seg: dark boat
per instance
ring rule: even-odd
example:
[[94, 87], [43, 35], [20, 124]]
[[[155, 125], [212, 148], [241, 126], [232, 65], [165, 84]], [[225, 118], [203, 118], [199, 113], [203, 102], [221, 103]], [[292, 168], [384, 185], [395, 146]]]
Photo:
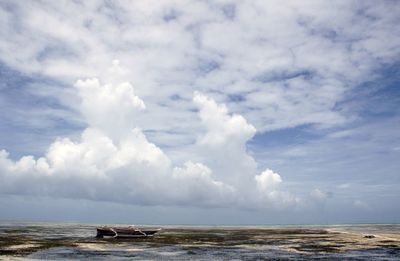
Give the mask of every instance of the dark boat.
[[101, 227], [97, 227], [97, 233], [96, 237], [101, 238], [105, 237], [103, 236], [108, 236], [116, 238], [127, 237], [150, 237], [155, 236], [153, 235], [161, 230], [161, 228], [153, 229], [142, 229], [135, 227], [131, 226], [127, 227], [112, 227], [105, 226]]

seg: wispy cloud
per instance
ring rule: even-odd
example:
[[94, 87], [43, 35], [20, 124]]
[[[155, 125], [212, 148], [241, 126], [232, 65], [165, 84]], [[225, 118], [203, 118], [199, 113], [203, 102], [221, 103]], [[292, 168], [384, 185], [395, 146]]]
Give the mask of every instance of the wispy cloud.
[[[242, 102], [233, 105], [234, 110], [243, 114], [261, 131], [291, 127], [304, 124], [338, 125], [350, 120], [348, 116], [335, 108], [335, 104], [343, 99], [348, 91], [373, 74], [380, 64], [391, 63], [399, 54], [399, 33], [394, 32], [398, 18], [394, 9], [399, 7], [384, 3], [377, 5], [369, 1], [356, 4], [347, 2], [325, 3], [310, 1], [306, 3], [248, 2], [205, 2], [189, 1], [178, 4], [173, 1], [166, 1], [162, 4], [119, 2], [111, 4], [96, 1], [89, 3], [65, 2], [62, 6], [48, 2], [46, 6], [37, 2], [21, 5], [13, 2], [2, 3], [2, 60], [12, 67], [25, 72], [38, 73], [70, 83], [78, 78], [96, 76], [101, 78], [108, 67], [109, 61], [117, 57], [130, 69], [129, 79], [136, 87], [138, 93], [150, 103], [159, 106], [169, 97], [179, 94], [188, 99], [194, 89], [209, 93], [217, 100], [232, 103], [229, 99], [233, 95], [242, 95]], [[168, 113], [155, 123], [140, 119], [145, 127], [166, 130], [167, 122], [176, 122], [182, 113], [170, 105]]]

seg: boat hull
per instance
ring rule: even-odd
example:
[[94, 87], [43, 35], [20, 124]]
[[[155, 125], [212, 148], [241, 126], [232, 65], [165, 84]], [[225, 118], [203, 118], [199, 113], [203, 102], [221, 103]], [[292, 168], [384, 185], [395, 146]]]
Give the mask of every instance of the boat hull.
[[97, 233], [96, 237], [101, 238], [105, 237], [126, 238], [148, 237], [152, 237], [156, 233], [160, 231], [162, 229], [145, 229], [133, 228], [113, 227], [98, 227], [97, 229]]

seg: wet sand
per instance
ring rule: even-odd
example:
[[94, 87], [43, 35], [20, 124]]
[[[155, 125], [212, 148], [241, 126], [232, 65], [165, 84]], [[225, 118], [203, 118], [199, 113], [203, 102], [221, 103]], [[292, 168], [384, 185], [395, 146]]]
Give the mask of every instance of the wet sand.
[[101, 239], [95, 238], [95, 225], [63, 224], [32, 224], [0, 223], [0, 260], [35, 260], [39, 259], [58, 260], [76, 259], [83, 260], [124, 260], [128, 259], [147, 260], [258, 260], [308, 260], [312, 259], [347, 260], [400, 260], [400, 225], [357, 225], [323, 226], [258, 227], [190, 227], [164, 226], [162, 231], [152, 238], [126, 239], [105, 238]]

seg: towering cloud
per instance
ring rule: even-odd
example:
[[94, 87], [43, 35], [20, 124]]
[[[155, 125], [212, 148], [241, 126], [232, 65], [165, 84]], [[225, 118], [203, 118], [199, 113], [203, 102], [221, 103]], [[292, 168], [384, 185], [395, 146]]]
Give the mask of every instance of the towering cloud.
[[240, 191], [238, 195], [238, 204], [248, 207], [268, 207], [276, 203], [285, 205], [289, 204], [292, 205], [296, 203], [297, 199], [289, 193], [280, 191], [281, 177], [277, 174], [268, 169], [258, 175], [258, 171], [257, 164], [253, 157], [248, 154], [246, 144], [255, 135], [256, 131], [255, 127], [247, 122], [243, 116], [235, 114], [229, 114], [227, 107], [223, 104], [219, 106], [215, 101], [200, 93], [196, 92], [193, 99], [199, 108], [199, 115], [202, 122], [206, 129], [206, 133], [198, 138], [197, 142], [204, 159], [207, 163], [219, 176], [225, 182], [232, 185]]
[[82, 101], [80, 108], [81, 112], [86, 119], [89, 126], [101, 129], [108, 135], [115, 138], [122, 136], [132, 130], [134, 126], [134, 116], [136, 111], [145, 110], [145, 104], [139, 97], [135, 95], [132, 85], [128, 82], [124, 82], [116, 85], [108, 84], [101, 86], [99, 80], [95, 78], [91, 79], [79, 80], [76, 82], [75, 86]]
[[[279, 175], [268, 170], [257, 176], [257, 163], [246, 151], [246, 144], [254, 135], [257, 130], [240, 115], [230, 114], [226, 106], [217, 104], [214, 100], [198, 92], [194, 94], [193, 102], [198, 106], [200, 119], [205, 128], [205, 133], [199, 137], [194, 149], [198, 154], [203, 156], [201, 164], [189, 160], [182, 166], [175, 166], [161, 148], [148, 141], [145, 135], [135, 124], [135, 116], [146, 108], [144, 101], [135, 95], [133, 86], [129, 82], [115, 83], [115, 79], [109, 83], [103, 84], [96, 78], [82, 80], [78, 80], [74, 86], [81, 101], [78, 107], [88, 126], [82, 133], [79, 139], [59, 138], [50, 145], [45, 156], [36, 159], [32, 156], [26, 156], [13, 162], [5, 150], [0, 152], [0, 174], [3, 181], [0, 185], [0, 193], [13, 194], [48, 195], [60, 197], [93, 199], [148, 205], [155, 204], [209, 206], [234, 206], [259, 207], [266, 203], [264, 193], [276, 193], [281, 179]], [[268, 200], [281, 200], [268, 195]]]
[[[256, 132], [255, 127], [247, 122], [241, 115], [229, 115], [227, 107], [224, 105], [219, 105], [213, 100], [198, 92], [195, 92], [193, 100], [199, 107], [200, 109], [199, 115], [207, 130], [206, 134], [199, 139], [199, 144], [212, 147], [224, 146], [226, 150], [233, 149], [245, 149], [246, 142], [253, 137]], [[229, 149], [225, 147], [229, 145]]]

